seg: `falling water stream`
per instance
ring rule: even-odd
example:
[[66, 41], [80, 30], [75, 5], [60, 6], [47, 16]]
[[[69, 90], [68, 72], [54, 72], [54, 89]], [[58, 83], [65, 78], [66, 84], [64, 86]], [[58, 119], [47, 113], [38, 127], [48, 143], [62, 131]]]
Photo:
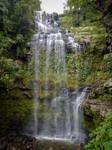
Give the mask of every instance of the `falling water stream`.
[[[80, 45], [74, 41], [73, 37], [67, 32], [63, 34], [60, 30], [60, 26], [58, 18], [56, 18], [53, 14], [51, 15], [47, 14], [44, 12], [37, 11], [35, 14], [35, 33], [33, 37], [32, 43], [34, 51], [34, 62], [35, 60], [34, 67], [35, 81], [33, 85], [33, 92], [34, 96], [33, 101], [34, 106], [33, 107], [33, 120], [30, 124], [30, 126], [33, 126], [28, 130], [33, 130], [29, 132], [34, 134], [33, 135], [40, 138], [56, 139], [67, 140], [78, 140], [78, 142], [83, 143], [80, 139], [82, 140], [82, 136], [84, 132], [81, 125], [81, 120], [80, 115], [81, 117], [82, 113], [81, 109], [82, 103], [86, 95], [86, 88], [85, 88], [81, 91], [77, 90], [74, 95], [72, 92], [70, 97], [69, 95], [69, 91], [64, 87], [67, 83], [67, 79], [66, 50], [66, 45], [68, 45], [74, 49], [79, 49]], [[41, 115], [39, 108], [40, 103], [39, 96], [39, 88], [40, 90], [39, 82], [40, 64], [41, 59], [40, 59], [42, 54], [41, 53], [42, 50], [44, 50], [45, 57], [45, 61], [44, 59], [45, 64], [43, 68], [43, 73], [45, 81], [44, 84], [45, 95], [45, 99], [43, 101], [43, 107], [44, 105], [43, 111], [44, 115]], [[49, 93], [49, 82], [50, 78], [49, 76], [51, 69], [52, 68], [52, 71], [55, 75], [58, 81], [60, 80], [60, 81], [55, 87], [56, 90], [58, 85], [58, 95], [55, 91], [51, 101], [48, 97]], [[53, 58], [53, 63], [52, 61], [51, 63], [51, 58]], [[52, 62], [52, 65], [54, 67], [50, 67]]]

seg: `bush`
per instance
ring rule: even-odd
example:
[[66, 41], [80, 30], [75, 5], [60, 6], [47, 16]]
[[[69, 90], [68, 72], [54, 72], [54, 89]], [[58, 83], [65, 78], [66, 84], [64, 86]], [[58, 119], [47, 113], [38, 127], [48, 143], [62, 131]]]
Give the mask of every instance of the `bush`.
[[112, 112], [108, 113], [103, 123], [94, 131], [92, 133], [90, 136], [91, 138], [90, 142], [86, 145], [86, 150], [94, 150], [92, 149], [97, 150], [111, 150], [112, 148]]

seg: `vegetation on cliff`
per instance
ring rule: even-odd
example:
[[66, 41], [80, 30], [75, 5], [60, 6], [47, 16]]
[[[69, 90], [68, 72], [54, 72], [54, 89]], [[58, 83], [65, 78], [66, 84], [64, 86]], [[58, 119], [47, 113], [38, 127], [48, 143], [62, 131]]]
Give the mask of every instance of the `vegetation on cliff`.
[[90, 149], [99, 150], [111, 150], [112, 146], [112, 112], [107, 114], [105, 119], [97, 129], [96, 127], [96, 130], [91, 133], [91, 139], [87, 146], [86, 147], [87, 150], [92, 150]]
[[[92, 111], [90, 108], [93, 106], [89, 107], [85, 107], [85, 111], [84, 113], [85, 115], [86, 125], [90, 130], [95, 130], [92, 135], [90, 142], [87, 147], [87, 149], [111, 149], [112, 145], [111, 140], [111, 136], [112, 135], [108, 134], [107, 128], [111, 131], [111, 128], [112, 120], [107, 119], [112, 117], [112, 116], [111, 112], [105, 119], [103, 124], [99, 127], [98, 127], [103, 118], [108, 111], [112, 111], [109, 106], [109, 109], [105, 112], [106, 106], [103, 106], [104, 110], [98, 109], [94, 110], [95, 104], [96, 103], [101, 104], [101, 101], [103, 101], [102, 104], [106, 104], [106, 101], [109, 101], [110, 106], [111, 105], [112, 97], [112, 84], [111, 80], [112, 76], [112, 24], [112, 9], [111, 11], [112, 4], [111, 0], [106, 0], [108, 1], [102, 0], [90, 0], [92, 1], [86, 0], [68, 0], [68, 5], [69, 9], [65, 10], [65, 15], [61, 17], [62, 24], [63, 28], [61, 29], [68, 28], [71, 33], [74, 33], [74, 37], [76, 41], [80, 43], [83, 47], [84, 49], [76, 54], [72, 53], [67, 55], [71, 56], [70, 57], [69, 64], [71, 70], [76, 70], [76, 68], [73, 69], [74, 64], [78, 57], [79, 66], [78, 64], [78, 85], [81, 86], [85, 86], [90, 85], [93, 87], [91, 92], [88, 98], [92, 101], [86, 106], [91, 105], [91, 104], [93, 100], [94, 105]], [[76, 75], [76, 72], [70, 71], [71, 73]], [[91, 119], [92, 125], [90, 122]]]
[[[90, 2], [88, 1], [68, 0], [68, 5], [70, 8], [70, 10], [65, 11], [65, 16], [61, 19], [63, 27], [64, 28], [68, 28], [72, 34], [73, 32], [75, 40], [83, 45], [84, 49], [82, 49], [82, 53], [78, 53], [79, 58], [80, 60], [83, 56], [83, 60], [80, 62], [83, 63], [88, 62], [86, 68], [84, 64], [78, 67], [80, 71], [79, 75], [81, 74], [86, 76], [85, 80], [81, 80], [81, 82], [85, 82], [86, 86], [88, 84], [98, 83], [96, 84], [99, 85], [103, 83], [107, 80], [112, 77], [112, 73], [111, 50], [111, 39], [107, 37], [110, 36], [111, 32], [110, 30], [111, 28], [111, 20], [108, 20], [108, 22], [105, 22], [105, 16], [107, 19], [109, 15], [110, 17], [111, 11], [110, 9], [109, 9], [111, 5], [111, 1], [97, 1], [93, 0]], [[86, 73], [83, 72], [84, 68], [86, 69]], [[74, 56], [75, 58], [75, 54], [70, 54]], [[73, 67], [73, 62], [71, 64]], [[109, 40], [110, 44], [108, 42]], [[90, 10], [95, 10], [93, 11]], [[83, 66], [82, 68], [80, 67]]]
[[34, 10], [39, 10], [40, 8], [40, 1], [38, 0], [1, 0], [0, 3], [0, 134], [5, 133], [5, 132], [10, 130], [11, 131], [18, 128], [21, 128], [25, 122], [26, 118], [27, 119], [32, 107], [32, 104], [30, 100], [31, 98], [31, 93], [28, 89], [28, 82], [27, 82], [31, 75], [29, 74], [31, 74], [28, 70], [28, 63], [27, 65], [28, 59], [28, 53], [30, 49], [28, 45], [28, 43], [31, 39], [34, 27], [33, 16], [34, 18]]

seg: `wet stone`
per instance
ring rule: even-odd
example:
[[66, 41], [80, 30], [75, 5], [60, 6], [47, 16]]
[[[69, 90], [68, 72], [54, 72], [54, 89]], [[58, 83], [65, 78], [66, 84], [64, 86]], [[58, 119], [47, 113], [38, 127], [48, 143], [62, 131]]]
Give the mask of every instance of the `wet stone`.
[[[9, 137], [7, 136], [3, 138], [2, 136], [0, 139], [0, 150], [80, 150], [80, 145], [77, 145], [72, 142], [68, 141], [56, 140], [50, 139], [52, 140], [42, 139], [37, 139], [33, 137], [24, 135], [20, 135], [22, 136], [17, 136], [16, 138], [12, 136], [12, 138], [11, 136]], [[4, 139], [5, 141], [2, 140]], [[11, 138], [11, 140], [9, 139]], [[13, 138], [13, 142], [12, 140]]]

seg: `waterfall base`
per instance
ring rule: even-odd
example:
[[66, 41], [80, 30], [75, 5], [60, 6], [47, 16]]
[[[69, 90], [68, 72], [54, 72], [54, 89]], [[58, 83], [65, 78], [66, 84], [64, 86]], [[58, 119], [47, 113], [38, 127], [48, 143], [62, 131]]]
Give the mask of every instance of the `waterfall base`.
[[[39, 141], [48, 141], [51, 142], [49, 141], [53, 142], [51, 141], [56, 142], [57, 142], [61, 143], [59, 142], [66, 143], [77, 145], [84, 145], [88, 142], [87, 141], [88, 138], [86, 133], [81, 133], [83, 132], [79, 133], [74, 133], [73, 135], [66, 137], [68, 138], [63, 138], [56, 136], [52, 137], [52, 136], [38, 135], [33, 135], [32, 138], [34, 138]], [[27, 134], [28, 137], [30, 137], [32, 136]]]
[[13, 149], [16, 150], [81, 150], [82, 148], [83, 147], [79, 145], [69, 141], [59, 139], [53, 140], [55, 139], [45, 139], [39, 138], [37, 139], [33, 137], [24, 135], [18, 135], [20, 136], [14, 135], [8, 135], [5, 137], [0, 137], [0, 148], [11, 150]]
[[[86, 93], [86, 89], [81, 90], [83, 91], [79, 91], [75, 92], [69, 94], [72, 94], [68, 96], [70, 97], [62, 96], [57, 97], [51, 101], [53, 103], [48, 103], [49, 109], [43, 114], [47, 114], [48, 112], [48, 110], [52, 109], [49, 114], [50, 118], [40, 117], [36, 118], [38, 119], [38, 124], [37, 129], [36, 127], [37, 132], [34, 132], [34, 121], [32, 120], [30, 120], [30, 123], [27, 128], [26, 134], [34, 137], [37, 139], [44, 140], [48, 140], [53, 141], [51, 140], [58, 141], [66, 141], [72, 143], [79, 144], [77, 145], [83, 144], [83, 145], [85, 144], [87, 140], [87, 136], [86, 132], [81, 123], [82, 117], [82, 109], [81, 105], [85, 97]], [[63, 110], [67, 110], [69, 108], [69, 112], [67, 115], [67, 112]], [[40, 114], [42, 113], [37, 113]], [[69, 103], [69, 107], [68, 106]], [[53, 112], [54, 110], [54, 114]], [[32, 119], [32, 117], [30, 118]]]

